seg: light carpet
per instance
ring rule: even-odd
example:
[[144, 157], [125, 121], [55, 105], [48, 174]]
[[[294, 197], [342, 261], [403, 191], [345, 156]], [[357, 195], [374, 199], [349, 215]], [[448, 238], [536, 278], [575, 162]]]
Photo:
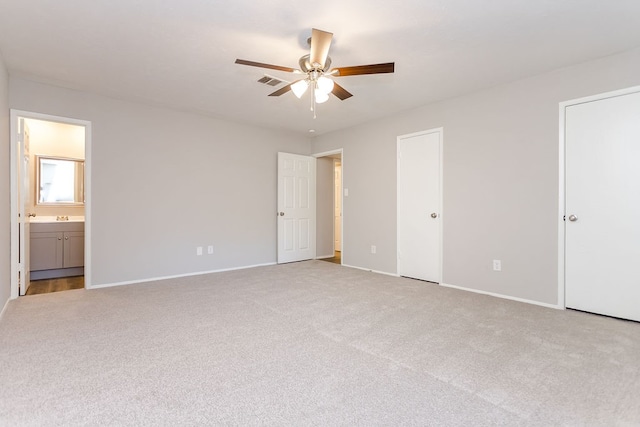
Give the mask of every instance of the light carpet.
[[23, 297], [11, 302], [0, 323], [0, 424], [13, 426], [46, 425], [431, 425], [464, 426], [640, 425], [640, 324], [572, 311], [561, 311], [440, 287], [434, 284], [375, 274], [317, 260], [95, 290], [79, 290]]

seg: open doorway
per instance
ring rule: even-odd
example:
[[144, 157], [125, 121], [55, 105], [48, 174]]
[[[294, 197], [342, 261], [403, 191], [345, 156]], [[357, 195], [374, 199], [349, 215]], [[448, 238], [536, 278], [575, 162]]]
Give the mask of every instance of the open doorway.
[[12, 140], [11, 151], [11, 199], [12, 219], [11, 230], [12, 276], [11, 281], [12, 297], [87, 287], [86, 274], [89, 266], [88, 247], [89, 188], [88, 171], [90, 139], [90, 123], [85, 121], [12, 110], [11, 115]]
[[344, 163], [342, 149], [313, 155], [317, 158], [316, 170], [317, 176], [316, 181], [317, 187], [316, 191], [317, 223], [316, 242], [317, 246], [316, 253], [319, 254], [316, 258], [342, 265], [343, 255], [343, 186], [342, 180]]

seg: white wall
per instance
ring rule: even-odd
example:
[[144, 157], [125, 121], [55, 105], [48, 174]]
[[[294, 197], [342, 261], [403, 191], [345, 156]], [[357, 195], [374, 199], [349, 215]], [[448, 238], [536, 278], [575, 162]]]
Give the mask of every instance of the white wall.
[[[312, 152], [322, 152], [342, 147], [348, 163], [343, 178], [350, 195], [344, 198], [344, 220], [345, 264], [396, 274], [396, 136], [439, 127], [444, 127], [444, 250], [443, 283], [550, 304], [557, 304], [558, 138], [558, 102], [640, 84], [640, 49], [616, 55], [419, 108], [349, 129], [315, 137], [312, 141]], [[502, 259], [502, 273], [491, 270], [491, 259]], [[370, 254], [369, 246], [377, 245], [377, 255]]]
[[9, 172], [10, 144], [9, 121], [9, 77], [0, 52], [0, 170], [4, 171], [0, 176], [0, 312], [10, 297], [10, 190], [10, 176]]
[[[83, 92], [63, 89], [12, 77], [10, 84], [10, 108], [92, 121], [92, 144], [90, 157], [91, 191], [91, 221], [92, 285], [99, 285], [276, 262], [276, 171], [278, 150], [309, 155], [310, 141], [304, 137], [156, 107], [120, 101]], [[204, 255], [196, 257], [196, 246], [205, 246]], [[214, 245], [214, 255], [206, 255], [207, 245]]]

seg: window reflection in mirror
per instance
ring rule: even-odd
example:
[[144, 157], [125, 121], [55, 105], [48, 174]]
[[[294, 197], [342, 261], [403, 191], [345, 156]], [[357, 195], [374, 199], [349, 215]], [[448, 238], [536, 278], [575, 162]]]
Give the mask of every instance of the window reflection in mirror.
[[49, 204], [58, 205], [80, 205], [84, 204], [84, 161], [80, 159], [72, 159], [37, 156], [37, 205]]

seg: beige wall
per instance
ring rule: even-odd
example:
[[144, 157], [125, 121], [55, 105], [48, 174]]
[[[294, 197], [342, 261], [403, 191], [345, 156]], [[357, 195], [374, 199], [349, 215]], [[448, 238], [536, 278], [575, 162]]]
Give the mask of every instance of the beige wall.
[[80, 216], [84, 215], [84, 206], [48, 206], [35, 204], [37, 197], [37, 156], [47, 156], [80, 159], [85, 159], [85, 128], [81, 126], [31, 119], [26, 119], [25, 121], [30, 133], [30, 173], [30, 180], [32, 192], [29, 197], [30, 203], [28, 210], [39, 216], [55, 216], [59, 215]]
[[316, 225], [316, 251], [317, 257], [333, 257], [333, 223], [334, 219], [333, 208], [333, 203], [334, 191], [333, 187], [334, 179], [334, 159], [327, 157], [322, 157], [317, 159], [316, 170]]
[[3, 171], [0, 175], [0, 311], [4, 308], [6, 303], [10, 297], [10, 194], [9, 154], [10, 144], [9, 121], [9, 77], [0, 52], [0, 170]]
[[[443, 209], [444, 245], [443, 283], [549, 304], [557, 304], [558, 286], [558, 121], [559, 102], [640, 84], [640, 49], [627, 52], [408, 111], [359, 126], [317, 137], [312, 140], [312, 152], [322, 152], [342, 147], [346, 161], [343, 186], [350, 191], [343, 208], [345, 253], [343, 259], [344, 264], [396, 274], [396, 136], [439, 127], [444, 127], [444, 205]], [[502, 259], [502, 272], [494, 272], [491, 267], [492, 259]], [[370, 254], [369, 246], [377, 245], [377, 255]]]
[[[134, 103], [125, 102], [90, 94], [12, 78], [10, 84], [10, 104], [11, 108], [92, 121], [92, 143], [87, 153], [91, 183], [91, 224], [92, 284], [99, 285], [276, 262], [276, 172], [278, 151], [309, 155], [309, 139], [294, 134], [243, 125], [217, 119]], [[196, 256], [196, 246], [204, 246], [204, 255]], [[214, 245], [214, 255], [206, 255], [207, 245]]]

